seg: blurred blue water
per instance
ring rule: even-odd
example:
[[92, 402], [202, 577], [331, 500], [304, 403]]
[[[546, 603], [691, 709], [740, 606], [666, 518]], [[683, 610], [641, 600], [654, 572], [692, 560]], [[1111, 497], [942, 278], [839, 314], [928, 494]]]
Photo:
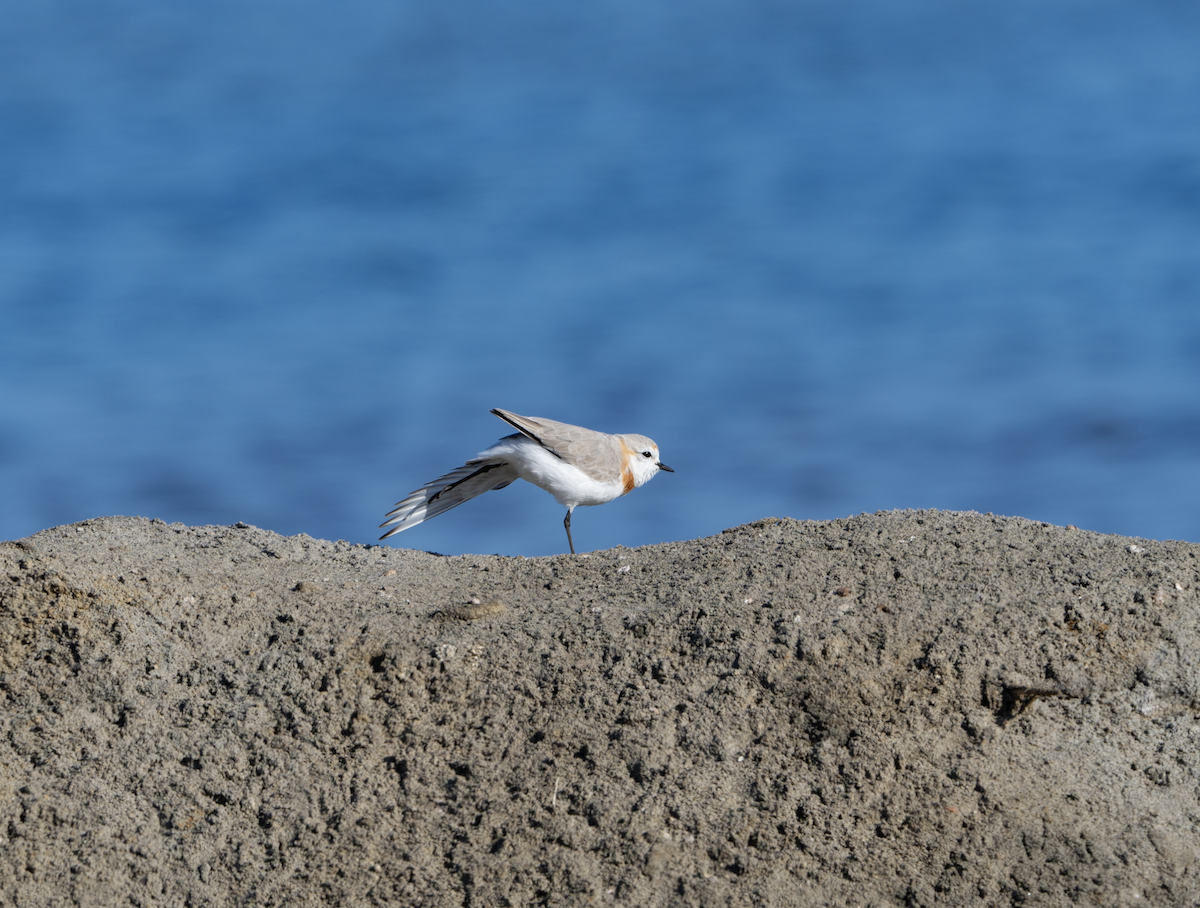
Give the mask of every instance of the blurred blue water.
[[[1200, 541], [1200, 7], [1180, 2], [740, 2], [559, 4], [494, 2], [219, 3], [196, 5], [16, 1], [0, 24], [0, 539], [102, 514], [136, 513], [189, 523], [245, 521], [277, 531], [369, 542], [390, 503], [508, 432], [489, 407], [653, 436], [675, 470], [609, 507], [577, 511], [572, 527], [580, 550], [694, 537], [766, 515], [827, 518], [891, 507], [991, 510], [1104, 531]], [[519, 482], [388, 541], [414, 548], [535, 555], [565, 551], [560, 508], [545, 493]]]

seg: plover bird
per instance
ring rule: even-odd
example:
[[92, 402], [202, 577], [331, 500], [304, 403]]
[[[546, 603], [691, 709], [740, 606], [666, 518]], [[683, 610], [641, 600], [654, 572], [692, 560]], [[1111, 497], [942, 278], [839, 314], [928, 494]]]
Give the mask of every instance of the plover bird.
[[489, 491], [503, 488], [521, 478], [549, 492], [567, 511], [564, 522], [571, 554], [575, 554], [571, 532], [571, 514], [576, 507], [605, 504], [639, 487], [661, 471], [675, 472], [659, 460], [658, 446], [649, 438], [636, 434], [612, 435], [544, 418], [522, 416], [500, 409], [491, 409], [492, 413], [514, 426], [519, 432], [505, 437], [457, 469], [424, 485], [396, 504], [381, 527], [392, 527], [381, 539], [410, 528]]

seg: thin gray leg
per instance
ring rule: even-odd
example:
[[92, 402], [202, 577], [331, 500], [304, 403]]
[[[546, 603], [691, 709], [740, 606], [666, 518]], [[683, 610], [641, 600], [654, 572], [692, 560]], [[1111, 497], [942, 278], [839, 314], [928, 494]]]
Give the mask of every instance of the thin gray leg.
[[575, 554], [573, 543], [571, 536], [571, 529], [570, 525], [571, 521], [571, 509], [568, 509], [566, 516], [564, 520], [564, 524], [568, 538], [569, 545], [571, 554]]

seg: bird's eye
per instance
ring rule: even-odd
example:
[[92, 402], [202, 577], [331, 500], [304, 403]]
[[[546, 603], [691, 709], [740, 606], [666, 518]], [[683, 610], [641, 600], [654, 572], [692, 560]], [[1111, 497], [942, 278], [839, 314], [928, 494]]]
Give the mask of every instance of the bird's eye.
[[649, 451], [643, 451], [642, 453], [644, 457], [648, 458], [652, 458], [652, 453]]

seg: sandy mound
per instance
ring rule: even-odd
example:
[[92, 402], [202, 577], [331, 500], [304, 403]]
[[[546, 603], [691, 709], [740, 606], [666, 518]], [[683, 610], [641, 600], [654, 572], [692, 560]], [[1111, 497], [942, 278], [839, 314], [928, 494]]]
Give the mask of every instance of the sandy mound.
[[189, 527], [133, 518], [98, 519], [0, 546], [0, 903], [34, 905], [727, 905], [1187, 904], [1199, 900], [1200, 792], [1196, 758], [1200, 740], [1200, 546], [1105, 536], [1010, 518], [929, 511], [885, 513], [825, 523], [768, 519], [703, 540], [551, 558], [454, 557], [277, 535], [250, 527]]

